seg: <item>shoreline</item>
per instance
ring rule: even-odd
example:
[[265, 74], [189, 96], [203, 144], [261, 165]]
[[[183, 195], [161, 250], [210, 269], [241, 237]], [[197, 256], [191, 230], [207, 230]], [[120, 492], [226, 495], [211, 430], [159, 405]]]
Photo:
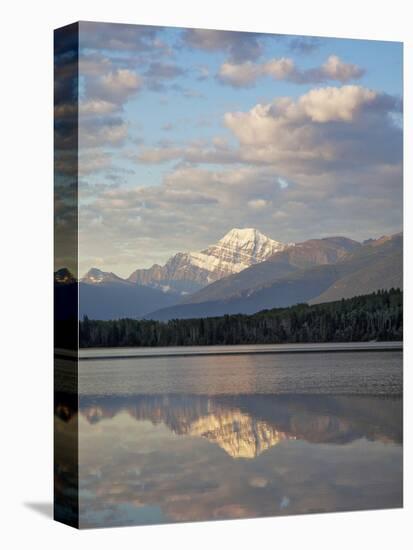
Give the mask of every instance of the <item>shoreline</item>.
[[148, 358], [171, 357], [184, 357], [215, 356], [230, 355], [228, 356], [266, 354], [326, 353], [349, 352], [403, 351], [403, 342], [395, 341], [391, 342], [370, 342], [336, 343], [282, 344], [274, 344], [223, 346], [193, 346], [171, 347], [140, 347], [133, 348], [129, 347], [115, 348], [81, 348], [78, 352], [61, 349], [55, 349], [55, 357], [71, 359], [79, 359], [80, 361]]

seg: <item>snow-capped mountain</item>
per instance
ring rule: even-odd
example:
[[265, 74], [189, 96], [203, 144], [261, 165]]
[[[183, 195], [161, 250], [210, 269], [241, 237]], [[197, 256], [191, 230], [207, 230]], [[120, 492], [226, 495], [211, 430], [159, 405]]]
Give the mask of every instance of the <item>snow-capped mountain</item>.
[[209, 282], [230, 274], [239, 272], [254, 264], [261, 262], [265, 260], [276, 252], [284, 249], [285, 245], [266, 236], [256, 229], [251, 228], [241, 229], [231, 229], [216, 245], [211, 245], [205, 250], [199, 253], [191, 253], [192, 262], [216, 274]]
[[222, 278], [239, 272], [255, 264], [262, 262], [277, 252], [281, 251], [287, 246], [264, 235], [256, 229], [252, 228], [239, 229], [234, 228], [216, 243], [199, 252], [177, 253], [168, 260], [164, 266], [156, 264], [148, 269], [139, 269], [132, 273], [128, 280], [134, 283], [163, 289], [164, 291], [171, 290], [179, 291], [184, 294], [193, 292], [209, 284]]

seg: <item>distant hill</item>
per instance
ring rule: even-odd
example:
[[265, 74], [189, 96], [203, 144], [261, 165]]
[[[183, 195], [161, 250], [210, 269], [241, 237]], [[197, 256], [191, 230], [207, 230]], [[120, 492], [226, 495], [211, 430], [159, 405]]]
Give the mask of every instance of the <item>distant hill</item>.
[[314, 299], [310, 300], [310, 303], [320, 303], [334, 301], [343, 298], [350, 298], [356, 294], [366, 294], [381, 288], [385, 289], [392, 288], [403, 288], [403, 234], [397, 234], [391, 237], [383, 237], [374, 241], [370, 241], [364, 246], [350, 255], [343, 264], [338, 265], [341, 275], [340, 279], [336, 281], [326, 290]]
[[85, 314], [91, 318], [105, 320], [126, 317], [139, 318], [155, 307], [161, 308], [169, 306], [177, 302], [177, 296], [173, 294], [163, 292], [160, 290], [125, 282], [120, 283], [116, 282], [111, 282], [96, 284], [91, 284], [79, 282], [79, 314], [82, 319]]
[[[251, 314], [266, 308], [283, 307], [289, 306], [302, 302], [318, 303], [372, 292], [379, 289], [402, 288], [402, 261], [403, 239], [401, 234], [370, 241], [360, 246], [355, 243], [349, 246], [350, 250], [341, 254], [335, 263], [320, 265], [294, 270], [290, 273], [260, 285], [255, 285], [250, 288], [244, 288], [251, 273], [241, 272], [237, 283], [232, 278], [227, 287], [227, 281], [223, 280], [215, 295], [222, 295], [222, 291], [229, 292], [238, 285], [240, 289], [237, 295], [232, 294], [228, 299], [210, 300], [193, 303], [185, 303], [146, 314], [147, 318], [166, 321], [170, 319], [207, 317], [238, 313]], [[283, 257], [279, 265], [275, 255], [273, 260], [268, 260], [256, 266], [262, 276], [270, 276], [280, 270], [288, 270], [292, 263], [289, 258]], [[276, 268], [271, 265], [275, 260]], [[203, 291], [207, 295], [208, 287]], [[215, 291], [209, 295], [214, 295]]]

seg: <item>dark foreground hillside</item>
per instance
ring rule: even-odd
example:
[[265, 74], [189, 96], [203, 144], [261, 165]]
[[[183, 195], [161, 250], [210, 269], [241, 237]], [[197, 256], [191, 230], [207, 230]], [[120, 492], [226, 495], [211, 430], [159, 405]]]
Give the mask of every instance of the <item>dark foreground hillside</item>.
[[300, 304], [295, 306], [261, 311], [252, 315], [228, 315], [217, 317], [172, 320], [167, 322], [145, 320], [123, 319], [108, 321], [96, 321], [85, 318], [80, 323], [80, 347], [162, 346], [217, 345], [329, 342], [348, 342], [378, 340], [403, 340], [403, 293], [399, 290], [392, 289], [334, 302], [314, 305]]

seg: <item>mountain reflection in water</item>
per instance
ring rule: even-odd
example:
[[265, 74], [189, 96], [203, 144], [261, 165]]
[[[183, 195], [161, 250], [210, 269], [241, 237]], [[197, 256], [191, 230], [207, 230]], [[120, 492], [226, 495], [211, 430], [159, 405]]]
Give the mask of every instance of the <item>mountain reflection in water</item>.
[[244, 395], [222, 396], [179, 395], [93, 396], [80, 397], [78, 416], [62, 396], [56, 408], [57, 420], [63, 424], [79, 421], [79, 454], [80, 526], [87, 527], [247, 517], [330, 511], [399, 507], [402, 503], [402, 401], [400, 397], [303, 395]]
[[253, 458], [285, 439], [299, 439], [314, 443], [346, 443], [363, 437], [370, 440], [402, 442], [401, 400], [396, 398], [363, 397], [357, 396], [259, 396], [233, 396], [217, 397], [195, 396], [146, 396], [103, 398], [81, 398], [80, 412], [91, 425], [113, 417], [123, 411], [139, 421], [147, 420], [156, 425], [162, 423], [175, 434], [202, 437], [219, 446], [234, 458]]

